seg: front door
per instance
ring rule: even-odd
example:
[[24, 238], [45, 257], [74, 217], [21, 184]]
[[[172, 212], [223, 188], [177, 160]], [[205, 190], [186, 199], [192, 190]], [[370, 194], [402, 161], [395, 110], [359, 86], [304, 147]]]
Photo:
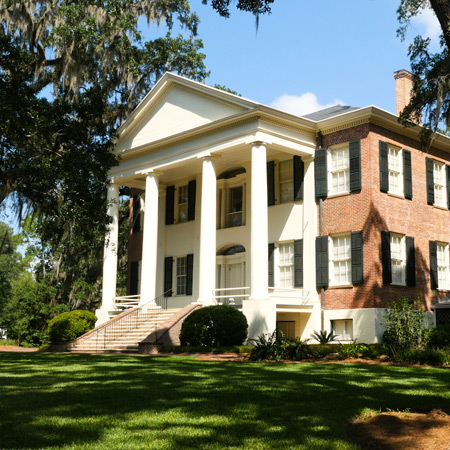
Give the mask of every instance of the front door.
[[[216, 279], [217, 289], [224, 289], [244, 287], [246, 282], [245, 269], [245, 252], [235, 253], [237, 254], [225, 255], [217, 255], [217, 275]], [[234, 298], [234, 303], [241, 304], [243, 297], [238, 296], [245, 294], [245, 291], [240, 289], [234, 289], [232, 290], [226, 290], [218, 292], [218, 295], [226, 295], [227, 297], [223, 303], [228, 303], [229, 298]]]

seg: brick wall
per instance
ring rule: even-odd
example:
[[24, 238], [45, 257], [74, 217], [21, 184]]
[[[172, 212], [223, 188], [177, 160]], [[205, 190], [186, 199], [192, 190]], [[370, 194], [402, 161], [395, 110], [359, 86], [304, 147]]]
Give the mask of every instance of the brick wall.
[[[450, 242], [450, 210], [427, 205], [425, 158], [428, 156], [446, 163], [450, 164], [450, 154], [432, 148], [429, 152], [422, 151], [418, 142], [412, 139], [372, 124], [367, 124], [324, 136], [323, 145], [325, 147], [357, 139], [361, 139], [361, 165], [362, 191], [324, 199], [324, 235], [343, 232], [363, 231], [364, 247], [364, 284], [343, 288], [326, 288], [325, 300], [327, 309], [366, 308], [375, 308], [386, 307], [388, 302], [404, 296], [414, 299], [420, 297], [429, 307], [432, 299], [437, 295], [441, 297], [450, 294], [444, 291], [432, 292], [430, 288], [429, 259], [429, 240]], [[415, 241], [416, 287], [390, 286], [383, 286], [382, 279], [381, 250], [381, 231], [388, 231], [414, 237]], [[379, 168], [379, 140], [387, 142], [411, 151], [413, 187], [413, 200], [407, 200], [380, 191]]]

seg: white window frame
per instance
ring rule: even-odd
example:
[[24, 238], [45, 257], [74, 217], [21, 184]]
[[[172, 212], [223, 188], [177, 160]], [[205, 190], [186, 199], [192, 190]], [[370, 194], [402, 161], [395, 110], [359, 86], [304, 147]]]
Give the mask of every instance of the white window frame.
[[[433, 172], [434, 194], [434, 205], [442, 207], [447, 207], [447, 195], [446, 172], [445, 165], [442, 161], [433, 160]], [[439, 196], [439, 190], [442, 193], [440, 202], [437, 199]]]
[[[181, 255], [174, 257], [175, 270], [173, 272], [173, 284], [174, 288], [175, 296], [187, 296], [187, 255]], [[179, 273], [179, 261], [183, 260], [184, 258], [184, 265], [183, 265], [185, 273]], [[181, 287], [184, 289], [179, 289], [178, 280], [182, 278], [182, 283]]]
[[242, 173], [232, 178], [226, 179], [219, 179], [217, 182], [217, 229], [232, 228], [237, 228], [235, 227], [229, 227], [227, 223], [228, 213], [230, 201], [230, 193], [232, 188], [242, 187], [242, 222], [240, 226], [245, 226], [246, 222], [246, 173]]
[[[401, 148], [388, 144], [388, 183], [389, 181], [388, 193], [400, 196], [404, 196], [404, 179], [403, 175], [404, 171], [403, 162], [403, 151]], [[395, 179], [397, 176], [397, 185], [395, 185]]]
[[[331, 327], [333, 334], [337, 334], [337, 340], [342, 341], [353, 341], [353, 319], [335, 319], [331, 321]], [[341, 327], [344, 333], [338, 332]]]
[[[349, 143], [341, 144], [342, 145], [334, 146], [329, 148], [327, 154], [328, 182], [328, 196], [344, 194], [350, 192], [350, 174], [349, 151]], [[344, 189], [339, 189], [339, 182], [337, 189], [334, 188], [333, 181], [333, 176], [339, 174], [344, 178]], [[337, 154], [339, 152], [344, 152], [343, 156], [345, 156], [340, 160], [344, 163], [335, 168], [333, 166], [333, 154]]]
[[[277, 204], [281, 204], [290, 203], [294, 201], [294, 172], [293, 159], [292, 157], [289, 159], [276, 162], [277, 167], [276, 174], [276, 194]], [[282, 166], [286, 164], [291, 168], [286, 172], [291, 176], [283, 181], [281, 175]], [[282, 184], [288, 185], [289, 198], [282, 201]]]
[[450, 263], [449, 262], [449, 243], [437, 242], [437, 258], [438, 280], [438, 289], [447, 290], [450, 288], [449, 276], [450, 272], [449, 267]]
[[[391, 263], [392, 285], [397, 285], [406, 286], [406, 239], [405, 235], [400, 234], [396, 233], [390, 233], [390, 245]], [[401, 274], [398, 278], [394, 279], [395, 274]]]
[[[294, 240], [290, 241], [285, 241], [279, 242], [275, 244], [274, 254], [276, 271], [275, 276], [275, 287], [284, 288], [294, 288], [295, 280], [295, 263], [294, 244]], [[282, 252], [281, 248], [285, 248], [290, 247], [290, 261], [284, 260], [282, 258]], [[283, 269], [285, 271], [290, 270], [290, 276], [291, 284], [285, 282], [289, 278], [284, 277], [282, 279], [282, 273]]]
[[[328, 240], [329, 246], [328, 245], [329, 253], [329, 286], [341, 286], [352, 285], [351, 251], [351, 233], [341, 233], [339, 234], [331, 235]], [[341, 253], [336, 259], [335, 254], [335, 250], [336, 246], [342, 243], [342, 239], [346, 239], [348, 243], [347, 256]], [[344, 265], [348, 267], [346, 267], [347, 279], [343, 281], [340, 280], [340, 271], [336, 274], [335, 265], [336, 261], [337, 262], [341, 263], [340, 266]]]
[[[188, 221], [189, 198], [189, 185], [190, 184], [186, 183], [185, 184], [181, 184], [176, 186], [176, 202], [175, 200], [176, 205], [175, 209], [176, 213], [176, 223], [184, 223]], [[186, 202], [180, 202], [180, 198], [181, 192], [184, 188], [186, 191]], [[185, 217], [186, 218], [182, 219], [181, 212], [181, 206], [185, 206], [186, 211], [185, 212]]]

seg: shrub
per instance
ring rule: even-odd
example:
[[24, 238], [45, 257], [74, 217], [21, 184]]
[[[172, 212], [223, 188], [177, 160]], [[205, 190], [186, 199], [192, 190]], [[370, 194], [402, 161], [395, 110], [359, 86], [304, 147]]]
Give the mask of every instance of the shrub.
[[450, 348], [450, 324], [446, 324], [444, 325], [440, 325], [430, 331], [430, 337], [429, 346], [433, 348], [439, 349]]
[[193, 312], [183, 321], [180, 337], [181, 345], [216, 347], [241, 345], [247, 337], [248, 324], [244, 314], [230, 306], [222, 305], [204, 307]]
[[51, 343], [69, 342], [75, 339], [94, 328], [97, 317], [92, 313], [87, 311], [77, 310], [63, 313], [50, 320], [48, 327], [48, 332]]
[[278, 361], [282, 359], [297, 361], [310, 357], [311, 353], [309, 346], [306, 341], [302, 341], [298, 338], [292, 339], [288, 339], [281, 333], [277, 334], [276, 329], [271, 335], [260, 335], [254, 342], [254, 348], [250, 355], [250, 359], [258, 361], [267, 360], [274, 360]]
[[311, 335], [312, 338], [317, 341], [321, 344], [327, 344], [331, 342], [335, 341], [338, 336], [331, 331], [328, 333], [324, 330], [320, 330], [322, 331], [314, 331]]
[[417, 310], [408, 298], [404, 297], [396, 301], [391, 303], [386, 315], [383, 316], [384, 320], [385, 330], [383, 337], [384, 342], [393, 349], [393, 353], [397, 353], [407, 349], [415, 349], [423, 347], [427, 342], [430, 331], [426, 329], [427, 319], [426, 313], [422, 310], [420, 302]]

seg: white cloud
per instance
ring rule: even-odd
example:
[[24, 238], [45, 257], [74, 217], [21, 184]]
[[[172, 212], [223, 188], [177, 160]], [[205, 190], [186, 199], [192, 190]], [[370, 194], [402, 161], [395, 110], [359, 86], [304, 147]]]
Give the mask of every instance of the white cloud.
[[299, 96], [284, 94], [274, 100], [271, 105], [273, 107], [295, 115], [301, 116], [326, 108], [339, 104], [346, 104], [342, 100], [336, 99], [332, 102], [328, 104], [320, 104], [316, 95], [310, 91]]
[[412, 18], [411, 22], [414, 26], [418, 28], [421, 33], [425, 37], [429, 37], [434, 44], [439, 44], [439, 37], [442, 32], [442, 30], [438, 20], [434, 12], [431, 8], [426, 8], [416, 17]]

